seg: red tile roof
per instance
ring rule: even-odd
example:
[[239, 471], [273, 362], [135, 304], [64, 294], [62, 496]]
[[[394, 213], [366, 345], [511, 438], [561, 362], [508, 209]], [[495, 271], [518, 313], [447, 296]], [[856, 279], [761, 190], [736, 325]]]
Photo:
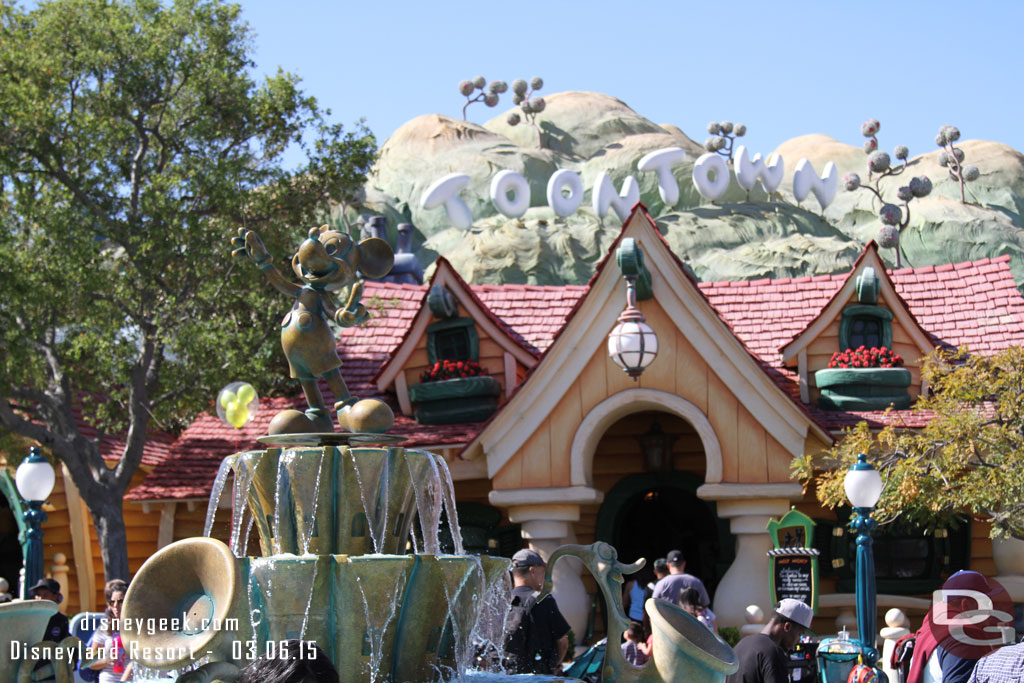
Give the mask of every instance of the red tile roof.
[[[918, 411], [848, 413], [823, 411], [800, 402], [796, 373], [782, 365], [779, 348], [805, 329], [847, 279], [850, 273], [789, 279], [698, 283], [701, 293], [781, 389], [824, 428], [835, 430], [866, 420], [874, 426], [892, 422], [916, 428], [925, 425], [932, 416]], [[961, 264], [889, 271], [894, 286], [918, 321], [939, 343], [955, 346], [967, 344], [975, 351], [994, 352], [1024, 342], [1024, 302], [1010, 274], [1008, 256]], [[265, 399], [255, 422], [237, 432], [209, 415], [200, 416], [178, 439], [167, 458], [127, 497], [135, 500], [207, 498], [220, 461], [229, 454], [256, 446], [255, 437], [265, 433], [270, 418], [284, 407], [305, 407], [301, 397], [293, 399]], [[375, 317], [365, 325], [341, 331], [339, 347], [344, 376], [353, 394], [363, 397], [378, 396], [394, 404], [393, 396], [379, 394], [372, 380], [403, 339], [420, 306], [425, 304], [426, 286], [366, 282], [364, 298]], [[590, 287], [582, 286], [470, 285], [470, 289], [490, 313], [511, 332], [541, 353], [546, 352]], [[423, 447], [469, 443], [486, 423], [426, 427], [399, 415], [392, 433], [408, 436], [405, 445]]]

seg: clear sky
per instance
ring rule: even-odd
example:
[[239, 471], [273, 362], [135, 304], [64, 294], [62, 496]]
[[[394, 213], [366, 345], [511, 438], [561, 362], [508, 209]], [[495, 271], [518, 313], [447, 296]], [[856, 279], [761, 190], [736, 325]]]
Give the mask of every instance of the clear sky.
[[[421, 114], [440, 113], [459, 118], [464, 98], [456, 91], [459, 81], [483, 74], [487, 80], [544, 77], [542, 95], [569, 90], [591, 90], [615, 96], [653, 122], [674, 124], [702, 143], [708, 121], [726, 119], [747, 124], [746, 144], [751, 151], [768, 153], [787, 138], [820, 132], [860, 147], [860, 124], [871, 117], [881, 120], [880, 147], [889, 152], [896, 144], [908, 144], [912, 156], [935, 150], [934, 137], [942, 123], [958, 125], [964, 139], [990, 139], [1024, 150], [1021, 78], [1024, 65], [1024, 3], [1019, 0], [840, 2], [834, 0], [721, 2], [517, 0], [513, 2], [418, 2], [378, 0], [242, 0], [244, 16], [255, 32], [257, 70], [272, 74], [279, 66], [302, 77], [305, 90], [333, 111], [333, 119], [347, 125], [363, 116], [381, 144], [401, 124]], [[469, 107], [469, 119], [481, 123], [513, 106], [508, 92], [494, 110], [478, 103]]]

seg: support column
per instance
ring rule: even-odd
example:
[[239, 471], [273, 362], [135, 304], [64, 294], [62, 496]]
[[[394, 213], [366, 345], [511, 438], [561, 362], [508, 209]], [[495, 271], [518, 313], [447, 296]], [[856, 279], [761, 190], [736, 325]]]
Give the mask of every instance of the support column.
[[717, 516], [730, 519], [730, 529], [736, 538], [735, 558], [718, 585], [713, 606], [720, 626], [742, 626], [746, 621], [746, 608], [752, 604], [760, 607], [768, 619], [774, 607], [771, 603], [768, 552], [773, 546], [767, 530], [768, 520], [783, 516], [790, 508], [792, 502], [802, 499], [802, 488], [798, 483], [785, 484], [707, 484], [696, 490], [700, 499], [717, 501]]

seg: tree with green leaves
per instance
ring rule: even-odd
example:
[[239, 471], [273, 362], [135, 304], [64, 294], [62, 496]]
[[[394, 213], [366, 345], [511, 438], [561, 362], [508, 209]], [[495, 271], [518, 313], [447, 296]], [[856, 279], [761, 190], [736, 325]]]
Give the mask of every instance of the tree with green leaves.
[[[210, 406], [218, 388], [234, 379], [246, 379], [265, 392], [274, 391], [273, 377], [287, 377], [278, 345], [280, 305], [271, 289], [231, 265], [229, 239], [237, 225], [258, 230], [274, 253], [286, 255], [316, 222], [323, 222], [330, 203], [351, 200], [362, 185], [377, 150], [373, 137], [361, 124], [347, 132], [300, 89], [297, 77], [281, 71], [258, 85], [252, 78], [252, 36], [237, 7], [217, 0], [48, 0], [29, 11], [0, 0], [0, 419], [0, 428], [38, 442], [66, 465], [95, 522], [107, 578], [129, 576], [122, 499], [142, 459], [143, 446], [152, 430], [174, 431]], [[106, 434], [118, 434], [125, 444], [112, 467], [101, 456], [100, 443]], [[297, 146], [305, 152], [300, 168], [285, 168], [284, 151]], [[95, 438], [83, 433], [82, 420], [97, 431]]]
[[847, 503], [842, 480], [860, 452], [880, 471], [885, 486], [875, 516], [883, 523], [898, 519], [930, 529], [956, 523], [956, 516], [965, 512], [992, 523], [993, 536], [1024, 537], [1024, 348], [1014, 347], [990, 356], [970, 355], [963, 348], [955, 354], [936, 352], [927, 359], [922, 372], [933, 393], [916, 404], [914, 409], [932, 413], [927, 426], [915, 430], [894, 423], [874, 434], [864, 422], [845, 434], [829, 451], [796, 459], [793, 464], [794, 474], [806, 485], [815, 484], [818, 501], [831, 508]]

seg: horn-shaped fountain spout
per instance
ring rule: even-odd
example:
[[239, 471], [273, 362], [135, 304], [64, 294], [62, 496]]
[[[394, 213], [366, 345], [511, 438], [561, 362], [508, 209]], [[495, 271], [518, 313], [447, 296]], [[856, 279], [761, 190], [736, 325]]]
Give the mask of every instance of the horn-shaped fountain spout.
[[[731, 647], [702, 624], [680, 608], [667, 602], [650, 599], [644, 606], [651, 618], [654, 640], [654, 657], [640, 668], [626, 661], [619, 647], [607, 647], [601, 680], [616, 683], [672, 683], [676, 681], [691, 683], [721, 683], [725, 677], [738, 670], [738, 661]], [[589, 546], [569, 545], [560, 547], [549, 557], [543, 594], [551, 591], [552, 573], [557, 560], [566, 556], [579, 558], [594, 576], [603, 595], [608, 609], [608, 633], [613, 640], [628, 627], [629, 620], [623, 608], [621, 596], [623, 576], [640, 570], [645, 564], [643, 557], [629, 565], [618, 562], [616, 549], [605, 542], [597, 542]]]

